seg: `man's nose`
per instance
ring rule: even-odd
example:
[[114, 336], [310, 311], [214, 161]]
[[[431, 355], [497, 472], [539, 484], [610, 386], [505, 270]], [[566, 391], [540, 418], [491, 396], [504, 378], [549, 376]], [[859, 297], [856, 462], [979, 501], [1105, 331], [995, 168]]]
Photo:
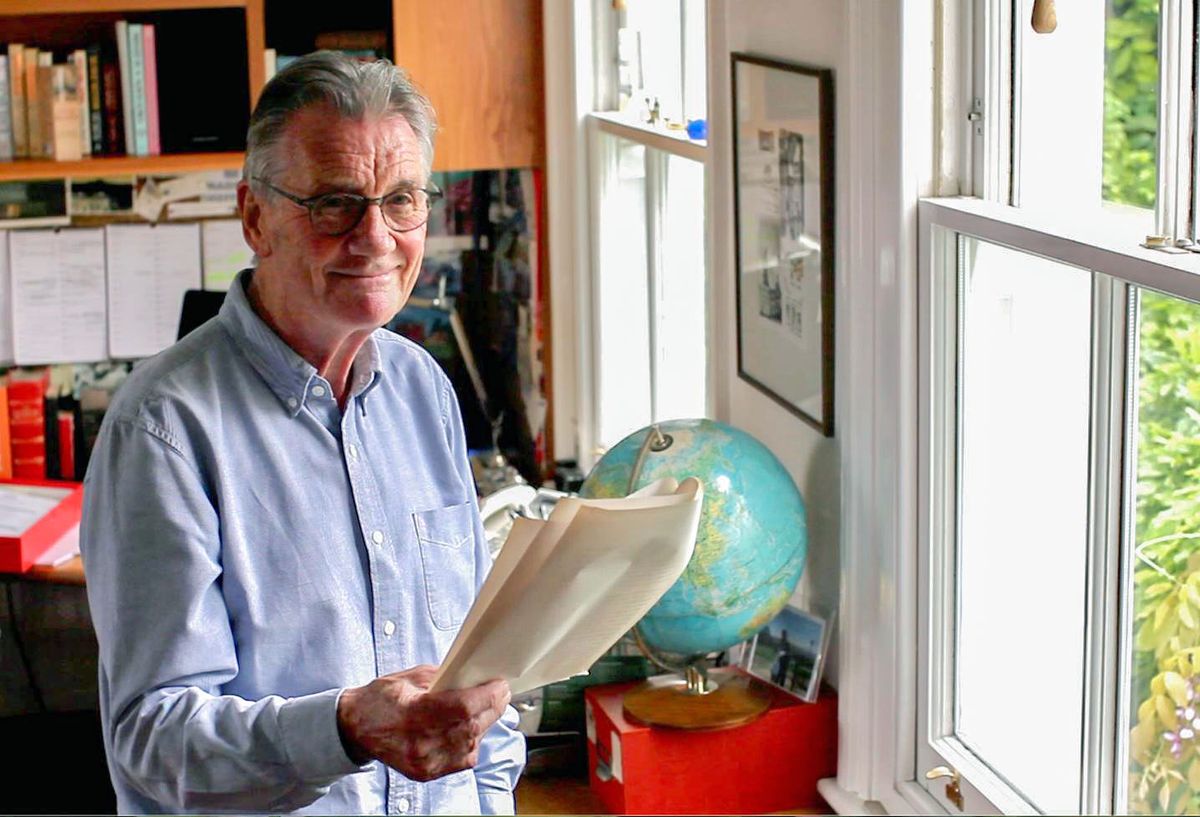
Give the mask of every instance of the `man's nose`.
[[365, 253], [385, 252], [391, 250], [392, 233], [384, 218], [381, 206], [378, 202], [369, 202], [358, 224], [351, 233], [351, 249], [356, 252]]

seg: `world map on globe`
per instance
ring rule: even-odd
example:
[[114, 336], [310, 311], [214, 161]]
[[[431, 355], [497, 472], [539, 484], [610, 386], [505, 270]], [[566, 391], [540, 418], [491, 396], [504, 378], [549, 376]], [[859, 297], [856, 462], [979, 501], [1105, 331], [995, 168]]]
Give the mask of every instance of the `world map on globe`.
[[726, 424], [704, 418], [660, 422], [627, 436], [603, 455], [581, 487], [580, 496], [592, 498], [620, 498], [665, 476], [681, 480], [693, 475], [703, 482], [704, 496], [695, 550], [683, 574], [636, 627], [648, 646], [659, 652], [686, 657], [724, 650], [749, 638], [763, 628], [786, 605], [802, 575], [807, 557], [807, 527], [804, 501], [789, 474], [773, 453], [751, 435]]

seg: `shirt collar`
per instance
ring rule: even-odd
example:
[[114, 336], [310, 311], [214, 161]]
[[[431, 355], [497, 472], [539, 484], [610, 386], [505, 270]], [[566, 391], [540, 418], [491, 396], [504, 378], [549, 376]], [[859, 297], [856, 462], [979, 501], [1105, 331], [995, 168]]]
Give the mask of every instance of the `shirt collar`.
[[[246, 290], [254, 273], [252, 268], [239, 273], [230, 287], [219, 313], [219, 319], [251, 364], [280, 401], [290, 416], [296, 416], [302, 408], [314, 379], [324, 381], [313, 366], [290, 347], [267, 325], [250, 304]], [[353, 364], [350, 376], [352, 397], [358, 397], [374, 386], [382, 372], [377, 341], [373, 333], [360, 350]]]

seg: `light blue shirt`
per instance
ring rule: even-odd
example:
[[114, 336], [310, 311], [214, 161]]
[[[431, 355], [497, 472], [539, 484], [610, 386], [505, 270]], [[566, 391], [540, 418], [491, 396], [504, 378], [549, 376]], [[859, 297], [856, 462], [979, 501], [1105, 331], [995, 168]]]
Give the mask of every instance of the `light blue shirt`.
[[104, 742], [120, 812], [512, 813], [512, 790], [524, 764], [524, 744], [513, 708], [485, 735], [477, 768], [419, 784], [377, 762], [359, 767], [344, 752], [336, 726], [336, 703], [342, 690], [415, 665], [441, 663], [490, 565], [455, 396], [444, 373], [421, 347], [386, 330], [375, 331], [353, 364], [350, 396], [343, 414], [327, 381], [285, 344], [255, 313], [243, 291], [251, 272], [240, 274], [219, 315], [174, 346], [136, 368], [114, 398], [87, 473], [81, 538], [89, 601], [100, 650], [99, 690]]

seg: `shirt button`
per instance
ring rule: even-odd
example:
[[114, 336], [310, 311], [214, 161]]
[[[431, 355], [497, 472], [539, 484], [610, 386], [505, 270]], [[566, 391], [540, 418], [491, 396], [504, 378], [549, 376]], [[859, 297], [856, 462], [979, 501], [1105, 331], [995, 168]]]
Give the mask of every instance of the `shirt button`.
[[348, 454], [352, 460], [358, 460], [358, 451], [357, 447], [353, 444], [349, 444], [347, 447]]
[[397, 802], [397, 806], [398, 810], [402, 813], [406, 813], [409, 811], [411, 804], [409, 798], [405, 797], [401, 797]]
[[395, 623], [391, 620], [387, 620], [384, 624], [383, 628], [385, 635], [389, 637], [393, 635], [395, 631], [396, 627]]
[[326, 391], [324, 387], [320, 385], [317, 385], [312, 388], [311, 392], [313, 396], [318, 397], [322, 397], [325, 395]]
[[295, 409], [298, 405], [297, 399], [293, 397], [289, 397], [287, 400], [287, 404], [290, 408]]
[[377, 530], [372, 533], [372, 541], [376, 544], [382, 544], [384, 540], [384, 535], [382, 531]]

